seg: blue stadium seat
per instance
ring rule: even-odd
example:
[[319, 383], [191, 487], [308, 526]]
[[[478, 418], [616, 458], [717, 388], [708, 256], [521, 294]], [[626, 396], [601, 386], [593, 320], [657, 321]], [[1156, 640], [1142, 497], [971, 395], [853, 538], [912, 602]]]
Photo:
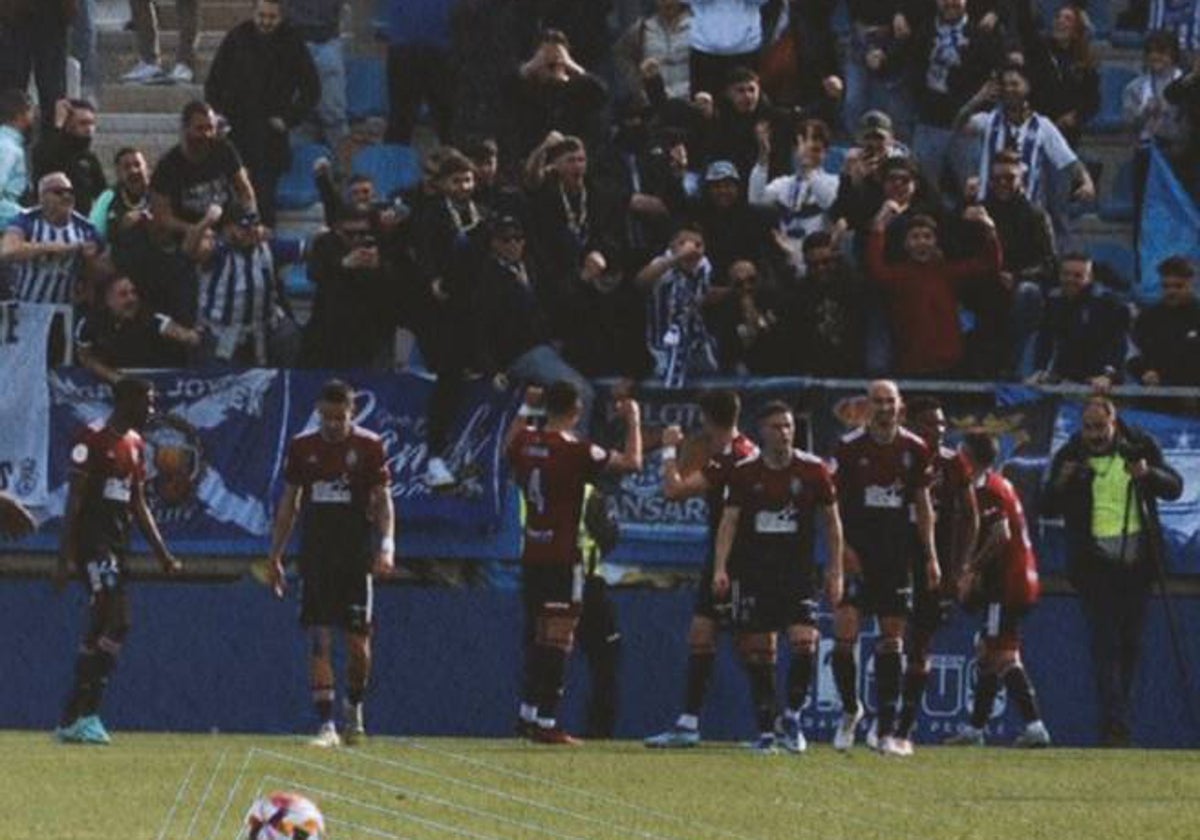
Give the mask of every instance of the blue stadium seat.
[[1137, 74], [1132, 69], [1116, 66], [1102, 66], [1100, 72], [1100, 82], [1101, 104], [1100, 110], [1086, 126], [1094, 132], [1112, 134], [1124, 130], [1125, 126], [1121, 112], [1122, 95], [1125, 88]]
[[320, 201], [312, 169], [315, 161], [322, 157], [331, 158], [331, 151], [321, 144], [309, 143], [295, 143], [292, 148], [292, 164], [289, 170], [281, 177], [277, 187], [276, 196], [277, 206], [281, 209], [304, 209]]
[[1114, 287], [1114, 291], [1127, 292], [1132, 288], [1136, 278], [1136, 268], [1134, 252], [1126, 244], [1114, 241], [1099, 241], [1087, 244], [1085, 249], [1097, 265], [1107, 266], [1119, 280], [1120, 285]]
[[289, 299], [311, 299], [315, 293], [315, 286], [309, 277], [305, 262], [285, 267], [283, 276], [285, 293]]
[[1112, 191], [1108, 198], [1102, 201], [1099, 208], [1099, 215], [1101, 219], [1111, 222], [1128, 222], [1134, 219], [1135, 211], [1133, 195], [1134, 178], [1133, 161], [1125, 161], [1118, 170], [1114, 179]]
[[831, 26], [834, 34], [840, 38], [846, 37], [850, 35], [852, 29], [847, 0], [836, 0], [831, 16]]
[[385, 198], [391, 198], [397, 193], [412, 189], [418, 185], [421, 179], [421, 170], [418, 153], [410, 146], [397, 144], [379, 144], [366, 147], [357, 152], [353, 158], [351, 172], [372, 178], [378, 195]]
[[1145, 39], [1145, 33], [1137, 30], [1128, 30], [1114, 29], [1110, 35], [1110, 41], [1114, 47], [1129, 49], [1142, 49]]
[[841, 145], [835, 145], [828, 148], [824, 164], [825, 171], [834, 174], [840, 174], [849, 150], [849, 147]]
[[385, 116], [388, 110], [387, 99], [386, 76], [383, 61], [377, 58], [357, 57], [346, 60], [346, 80], [347, 114], [350, 119], [360, 119], [372, 116]]

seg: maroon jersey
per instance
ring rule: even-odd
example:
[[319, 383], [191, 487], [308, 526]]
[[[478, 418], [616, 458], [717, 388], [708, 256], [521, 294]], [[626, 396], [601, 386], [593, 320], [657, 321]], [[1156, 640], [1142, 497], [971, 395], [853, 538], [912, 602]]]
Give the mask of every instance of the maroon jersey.
[[[935, 535], [937, 552], [944, 576], [950, 575], [953, 570], [949, 568], [949, 564], [958, 560], [955, 556], [957, 541], [963, 527], [962, 519], [965, 514], [961, 500], [965, 488], [970, 486], [972, 470], [964, 455], [948, 447], [942, 446], [933, 454], [930, 489], [931, 499], [936, 518]], [[915, 508], [911, 514], [915, 523]]]
[[389, 478], [384, 448], [379, 435], [354, 426], [346, 439], [336, 442], [327, 440], [316, 430], [293, 436], [286, 454], [284, 476], [287, 483], [301, 488], [303, 509], [301, 551], [304, 558], [329, 558], [329, 561], [368, 564], [373, 554], [369, 499], [372, 488], [388, 486]]
[[523, 560], [528, 565], [573, 565], [580, 562], [578, 535], [585, 485], [596, 480], [611, 458], [609, 451], [566, 432], [529, 429], [520, 430], [510, 443], [507, 454], [525, 499], [525, 522]]
[[931, 455], [928, 447], [920, 438], [902, 427], [890, 442], [880, 443], [863, 427], [844, 435], [835, 449], [835, 464], [838, 499], [848, 541], [857, 548], [862, 544], [887, 545], [903, 551], [912, 532], [908, 512], [917, 491], [930, 485], [931, 477]]
[[83, 499], [77, 522], [79, 561], [85, 563], [104, 553], [122, 553], [128, 544], [131, 520], [131, 501], [134, 491], [145, 481], [145, 444], [140, 435], [133, 429], [122, 434], [106, 426], [93, 425], [84, 430], [71, 450], [71, 471], [83, 480]]
[[1007, 524], [1007, 536], [1000, 546], [991, 564], [984, 572], [984, 596], [988, 601], [999, 602], [1009, 607], [1028, 607], [1036, 601], [1040, 593], [1040, 584], [1035, 553], [1032, 546], [1022, 505], [1019, 496], [1010, 482], [997, 472], [988, 471], [975, 486], [980, 508], [981, 531], [986, 536], [999, 520]]
[[794, 450], [789, 465], [778, 469], [768, 466], [760, 452], [738, 464], [731, 477], [728, 505], [739, 509], [738, 527], [735, 535], [731, 566], [764, 564], [785, 565], [811, 561], [815, 534], [814, 514], [817, 507], [827, 507], [837, 500], [831, 472], [819, 458], [800, 450]]
[[719, 453], [710, 457], [702, 469], [703, 474], [708, 486], [706, 497], [710, 530], [710, 536], [715, 537], [721, 519], [728, 494], [728, 485], [735, 466], [742, 461], [759, 453], [758, 447], [750, 438], [743, 434], [739, 434]]

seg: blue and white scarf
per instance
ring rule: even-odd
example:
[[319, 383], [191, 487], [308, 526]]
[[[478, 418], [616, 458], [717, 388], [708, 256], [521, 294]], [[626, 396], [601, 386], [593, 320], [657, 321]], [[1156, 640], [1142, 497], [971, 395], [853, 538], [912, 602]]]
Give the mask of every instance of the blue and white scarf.
[[1009, 122], [1002, 108], [997, 107], [989, 115], [980, 162], [979, 179], [982, 199], [986, 199], [992, 162], [994, 154], [1007, 149], [1019, 153], [1023, 165], [1025, 191], [1031, 203], [1040, 206], [1042, 202], [1042, 186], [1041, 169], [1044, 156], [1040, 140], [1041, 118], [1034, 112], [1024, 124], [1016, 125]]
[[689, 376], [712, 374], [718, 371], [716, 339], [711, 335], [703, 318], [703, 302], [712, 284], [712, 264], [705, 256], [693, 272], [688, 273], [677, 267], [671, 269], [655, 286], [648, 301], [647, 331], [647, 346], [654, 361], [655, 373], [667, 387], [677, 388], [685, 385]]
[[949, 92], [949, 76], [951, 71], [962, 63], [962, 53], [970, 42], [966, 32], [969, 17], [965, 16], [955, 23], [949, 24], [939, 20], [936, 25], [934, 45], [931, 51], [925, 81], [927, 88], [938, 93], [945, 94]]

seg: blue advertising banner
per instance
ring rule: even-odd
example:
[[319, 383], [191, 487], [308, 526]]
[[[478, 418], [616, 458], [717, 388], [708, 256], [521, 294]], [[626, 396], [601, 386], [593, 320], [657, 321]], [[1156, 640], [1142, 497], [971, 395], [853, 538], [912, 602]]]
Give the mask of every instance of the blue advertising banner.
[[[316, 425], [315, 404], [327, 374], [308, 371], [253, 370], [224, 374], [178, 371], [152, 374], [157, 396], [156, 414], [143, 434], [147, 442], [148, 500], [169, 544], [177, 553], [260, 555], [266, 550], [275, 503], [281, 489], [284, 455], [291, 436]], [[410, 553], [423, 549], [411, 539], [423, 529], [453, 528], [460, 545], [436, 539], [438, 555], [489, 556], [475, 538], [494, 538], [503, 525], [505, 479], [500, 448], [514, 401], [485, 382], [466, 390], [445, 457], [461, 481], [451, 492], [435, 494], [421, 480], [428, 459], [425, 420], [433, 383], [414, 375], [369, 374], [351, 378], [358, 393], [354, 420], [384, 438], [401, 532]], [[50, 373], [50, 495], [42, 514], [46, 521], [30, 545], [49, 549], [55, 545], [67, 494], [69, 445], [88, 423], [103, 422], [111, 410], [111, 389], [83, 370], [61, 369]], [[509, 539], [501, 557], [516, 554]]]
[[[1145, 192], [1140, 229], [1140, 280], [1134, 291], [1138, 302], [1144, 304], [1159, 300], [1161, 296], [1160, 278], [1156, 269], [1160, 262], [1169, 256], [1183, 256], [1195, 261], [1200, 260], [1200, 210], [1161, 152], [1152, 146], [1150, 150], [1150, 164], [1146, 177]], [[1200, 15], [1200, 3], [1195, 3], [1195, 12]], [[1200, 38], [1200, 28], [1196, 28], [1196, 35]]]

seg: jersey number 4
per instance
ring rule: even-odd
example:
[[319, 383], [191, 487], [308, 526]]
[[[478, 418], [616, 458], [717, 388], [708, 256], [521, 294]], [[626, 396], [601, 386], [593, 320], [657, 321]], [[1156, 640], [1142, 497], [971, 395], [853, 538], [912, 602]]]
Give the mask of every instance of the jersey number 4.
[[528, 504], [534, 508], [538, 514], [544, 514], [546, 510], [546, 498], [543, 475], [541, 468], [534, 468], [529, 474], [526, 484], [525, 491]]

